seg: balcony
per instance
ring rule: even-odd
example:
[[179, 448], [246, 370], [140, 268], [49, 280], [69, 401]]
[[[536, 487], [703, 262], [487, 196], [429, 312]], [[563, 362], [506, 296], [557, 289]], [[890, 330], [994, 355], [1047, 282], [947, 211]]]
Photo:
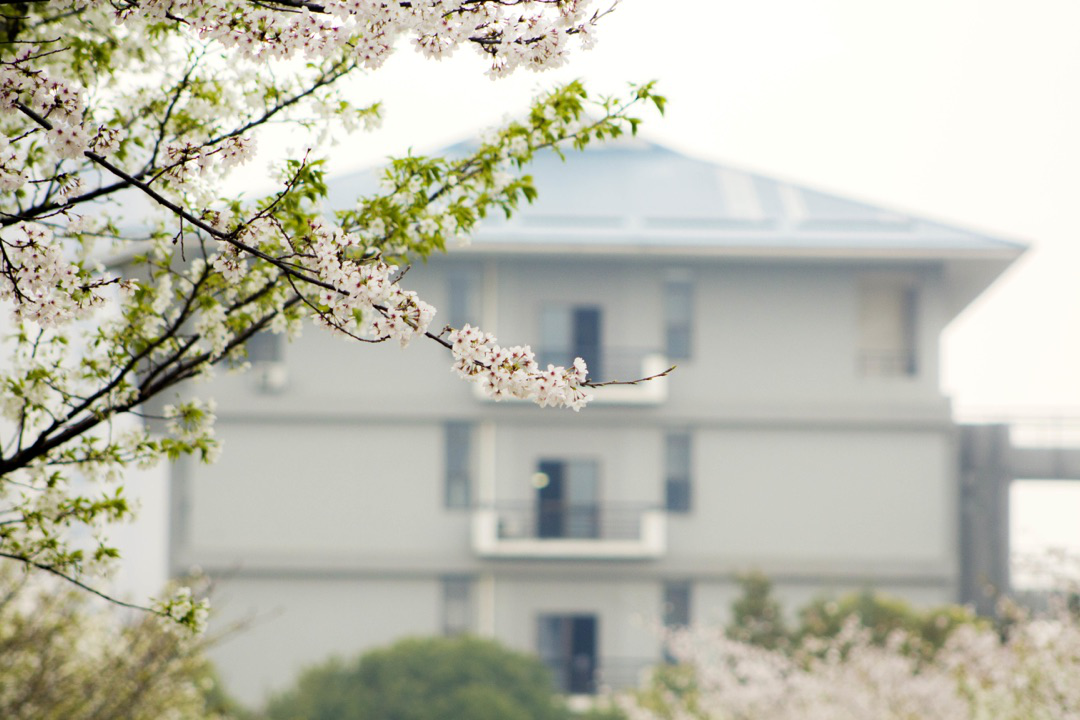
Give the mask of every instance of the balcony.
[[864, 377], [914, 377], [918, 371], [917, 358], [915, 352], [909, 349], [874, 350], [864, 349], [858, 353], [858, 373]]
[[[642, 348], [603, 347], [579, 352], [561, 350], [557, 351], [540, 349], [535, 351], [537, 362], [542, 368], [551, 365], [569, 367], [577, 357], [584, 357], [588, 366], [590, 382], [631, 381], [660, 374], [671, 366], [661, 351]], [[589, 393], [593, 395], [592, 404], [637, 405], [647, 406], [660, 404], [666, 401], [668, 396], [667, 377], [662, 377], [637, 385], [618, 385], [589, 389]], [[477, 396], [485, 400], [493, 402], [478, 385], [474, 385]], [[514, 399], [504, 399], [503, 402], [522, 402]]]
[[472, 529], [474, 552], [483, 557], [573, 559], [648, 559], [662, 556], [666, 550], [666, 512], [651, 506], [628, 504], [602, 504], [574, 505], [521, 502], [517, 503], [500, 503], [474, 510]]
[[650, 670], [662, 662], [658, 660], [642, 658], [595, 658], [587, 654], [580, 654], [569, 657], [543, 658], [544, 664], [548, 667], [558, 691], [570, 695], [591, 695], [601, 692], [619, 691], [640, 686], [641, 682]]

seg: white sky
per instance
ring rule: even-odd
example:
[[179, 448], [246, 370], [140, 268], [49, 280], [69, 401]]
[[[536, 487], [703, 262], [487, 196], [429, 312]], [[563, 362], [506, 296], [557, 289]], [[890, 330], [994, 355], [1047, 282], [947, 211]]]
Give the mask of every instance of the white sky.
[[1013, 483], [1010, 489], [1010, 540], [1012, 544], [1012, 581], [1015, 587], [1049, 587], [1060, 586], [1062, 582], [1080, 583], [1080, 544], [1077, 537], [1077, 519], [1080, 514], [1080, 484], [1033, 480]]
[[[333, 170], [353, 170], [405, 151], [430, 152], [521, 110], [536, 91], [561, 79], [581, 77], [594, 89], [616, 93], [629, 81], [657, 80], [670, 101], [667, 118], [649, 117], [642, 134], [686, 153], [1030, 244], [1031, 252], [947, 330], [943, 348], [943, 387], [961, 410], [1080, 415], [1080, 112], [1080, 4], [1074, 0], [760, 0], [749, 2], [711, 0], [626, 0], [603, 23], [595, 50], [576, 54], [567, 69], [539, 75], [524, 73], [494, 83], [483, 76], [483, 61], [469, 51], [435, 64], [403, 49], [381, 70], [356, 84], [357, 97], [385, 101], [384, 129], [352, 139], [333, 150]], [[1046, 507], [1069, 502], [1064, 527], [1080, 515], [1080, 495], [1043, 487], [1044, 510], [1033, 510], [1036, 526], [1051, 519]], [[265, 188], [265, 180], [249, 171], [244, 182]], [[1080, 552], [1080, 522], [1071, 524], [1071, 536]]]

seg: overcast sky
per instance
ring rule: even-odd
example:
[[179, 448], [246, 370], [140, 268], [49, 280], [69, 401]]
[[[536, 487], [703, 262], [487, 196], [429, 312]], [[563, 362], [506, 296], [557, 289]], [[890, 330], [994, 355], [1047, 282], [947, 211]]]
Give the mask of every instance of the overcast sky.
[[484, 61], [470, 50], [435, 64], [404, 48], [381, 70], [355, 84], [356, 97], [385, 101], [384, 129], [351, 138], [333, 151], [335, 171], [353, 170], [409, 149], [427, 153], [520, 111], [535, 92], [562, 79], [582, 77], [596, 90], [618, 92], [629, 81], [657, 80], [671, 101], [666, 118], [649, 117], [642, 134], [687, 154], [755, 171], [1032, 245], [1024, 259], [949, 329], [944, 342], [944, 386], [960, 408], [1061, 413], [1080, 409], [1080, 214], [1077, 210], [1080, 193], [1080, 4], [1073, 0], [756, 0], [752, 2], [626, 0], [603, 21], [595, 50], [575, 54], [567, 68], [495, 81], [483, 76]]

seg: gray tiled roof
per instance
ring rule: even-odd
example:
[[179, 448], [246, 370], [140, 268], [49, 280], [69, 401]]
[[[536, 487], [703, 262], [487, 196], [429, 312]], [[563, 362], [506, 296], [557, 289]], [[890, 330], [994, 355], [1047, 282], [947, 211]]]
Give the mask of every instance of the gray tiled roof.
[[[565, 162], [553, 153], [542, 153], [526, 170], [534, 179], [540, 197], [507, 221], [498, 216], [485, 219], [473, 237], [473, 249], [537, 251], [578, 247], [601, 252], [638, 249], [654, 252], [676, 251], [688, 254], [734, 251], [739, 253], [821, 251], [843, 254], [910, 251], [923, 255], [1019, 255], [1024, 245], [893, 211], [722, 165], [691, 158], [656, 144], [637, 139], [626, 139], [578, 152], [568, 151]], [[356, 173], [331, 181], [331, 202], [338, 206], [372, 186], [369, 173]], [[465, 143], [447, 148], [447, 155], [465, 151]]]

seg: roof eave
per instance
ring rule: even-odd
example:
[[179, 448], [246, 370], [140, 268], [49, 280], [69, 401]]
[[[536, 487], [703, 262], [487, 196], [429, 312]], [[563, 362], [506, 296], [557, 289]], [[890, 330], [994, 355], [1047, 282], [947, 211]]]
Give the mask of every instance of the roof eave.
[[743, 245], [661, 245], [628, 241], [620, 243], [562, 243], [555, 241], [541, 244], [485, 240], [456, 248], [452, 252], [486, 256], [495, 255], [528, 256], [574, 255], [631, 257], [638, 256], [684, 258], [723, 258], [777, 260], [885, 260], [908, 261], [986, 261], [1003, 263], [1003, 268], [1024, 254], [1025, 248], [1017, 246], [996, 248], [890, 247], [819, 246]]

